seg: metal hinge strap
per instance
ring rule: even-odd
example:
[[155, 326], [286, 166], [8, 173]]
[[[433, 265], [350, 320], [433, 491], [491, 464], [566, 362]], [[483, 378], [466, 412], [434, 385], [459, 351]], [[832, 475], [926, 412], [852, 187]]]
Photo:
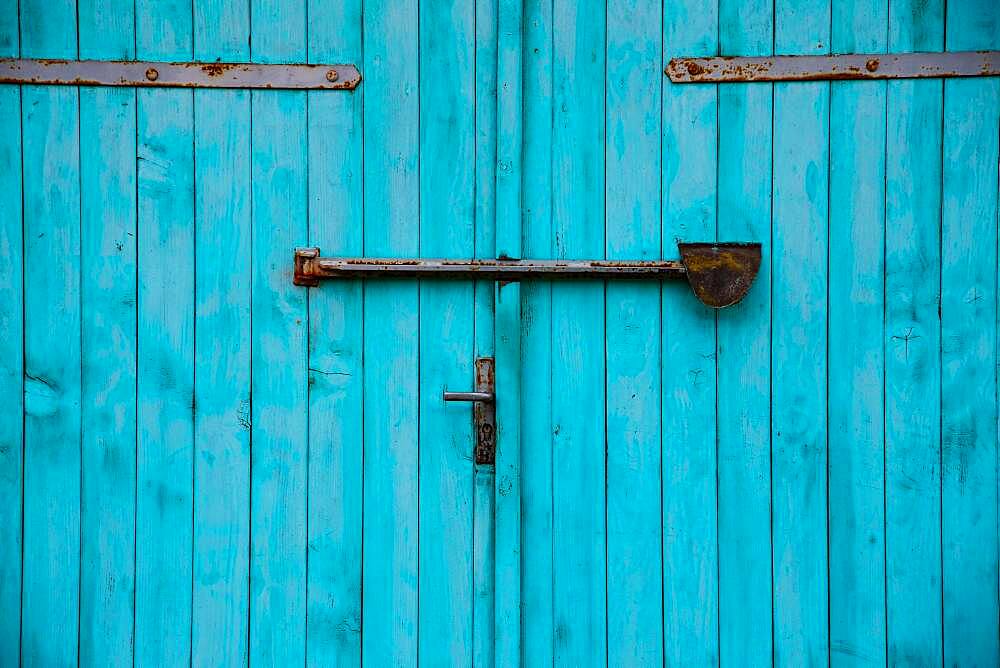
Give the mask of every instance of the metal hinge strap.
[[88, 60], [17, 59], [0, 59], [0, 83], [85, 86], [262, 89], [314, 89], [351, 90], [359, 85], [362, 76], [353, 64], [276, 64], [213, 62], [108, 61]]
[[1000, 76], [1000, 51], [977, 51], [973, 52], [951, 52], [876, 54], [798, 55], [750, 57], [719, 56], [715, 57], [681, 57], [671, 59], [665, 71], [673, 83], [776, 82], [785, 81], [915, 79], [928, 78], [984, 77]]

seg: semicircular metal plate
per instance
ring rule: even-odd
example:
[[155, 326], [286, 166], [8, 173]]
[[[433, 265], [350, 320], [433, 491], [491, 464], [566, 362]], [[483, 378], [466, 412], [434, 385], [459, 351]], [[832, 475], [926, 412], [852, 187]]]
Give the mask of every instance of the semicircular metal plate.
[[737, 303], [747, 294], [758, 272], [761, 261], [761, 243], [679, 243], [678, 246], [691, 288], [699, 300], [707, 306], [718, 309]]

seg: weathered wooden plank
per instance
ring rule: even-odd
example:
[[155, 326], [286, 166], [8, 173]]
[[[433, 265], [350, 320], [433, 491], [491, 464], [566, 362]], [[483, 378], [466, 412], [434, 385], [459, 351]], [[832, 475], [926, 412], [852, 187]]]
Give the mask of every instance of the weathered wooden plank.
[[[195, 91], [194, 96], [194, 122], [196, 237], [195, 295], [196, 303], [195, 379], [195, 411], [192, 666], [246, 665], [248, 660], [250, 493], [250, 284], [251, 280], [250, 179], [250, 94], [245, 91]], [[195, 3], [194, 26], [195, 59], [249, 60], [249, 5], [200, 0]]]
[[[69, 665], [78, 661], [80, 543], [81, 385], [79, 103], [78, 92], [72, 89], [50, 90], [26, 86], [22, 88], [21, 113], [22, 130], [24, 266], [47, 265], [47, 272], [26, 271], [24, 279], [24, 333], [23, 554], [21, 592], [21, 662], [25, 665]], [[27, 1], [20, 4], [21, 50], [22, 56], [77, 57], [76, 3]]]
[[493, 569], [495, 550], [495, 537], [493, 521], [495, 466], [475, 466], [473, 477], [473, 533], [474, 595], [472, 648], [473, 666], [495, 666], [495, 649], [493, 641], [494, 621], [494, 586]]
[[[721, 665], [769, 666], [772, 659], [771, 487], [770, 388], [771, 242], [771, 216], [772, 86], [727, 85], [719, 89], [719, 135], [718, 238], [762, 241], [763, 260], [753, 287], [745, 299], [718, 316], [718, 400], [717, 409], [719, 502], [719, 655]], [[774, 8], [770, 0], [750, 3], [732, 0], [720, 0], [720, 50], [724, 53], [771, 54]]]
[[[137, 238], [138, 271], [137, 390], [138, 451], [137, 456], [135, 664], [176, 664], [190, 661], [193, 490], [194, 268], [193, 96], [191, 91], [145, 90], [137, 92]], [[136, 5], [137, 58], [190, 59], [192, 52], [191, 4], [163, 4], [147, 0]]]
[[[80, 89], [81, 197], [82, 428], [82, 519], [79, 663], [87, 665], [123, 665], [133, 661], [135, 572], [136, 358], [136, 96], [134, 90]], [[84, 58], [130, 58], [134, 53], [134, 4], [116, 1], [90, 0], [79, 4], [80, 56]]]
[[[772, 266], [773, 287], [772, 328], [772, 365], [782, 372], [772, 380], [772, 482], [775, 663], [794, 665], [825, 665], [829, 658], [828, 610], [827, 379], [827, 323], [829, 83], [776, 83], [774, 91]], [[775, 53], [821, 53], [830, 51], [830, 4], [828, 0], [782, 0], [775, 5]]]
[[[606, 287], [607, 575], [607, 648], [609, 665], [661, 665], [663, 661], [663, 623], [661, 529], [660, 330], [660, 285], [653, 283], [632, 285], [610, 282]], [[660, 2], [644, 0], [609, 0], [607, 22], [607, 69], [620, 74], [606, 90], [606, 257], [615, 260], [658, 259], [662, 245], [660, 219], [660, 112], [662, 15]]]
[[[832, 259], [829, 266], [829, 321], [828, 376], [829, 435], [828, 474], [830, 662], [835, 665], [881, 665], [886, 663], [885, 628], [884, 403], [884, 295], [886, 84], [878, 82], [833, 82], [830, 93], [830, 175], [829, 254]], [[833, 5], [831, 40], [834, 52], [884, 52], [887, 46], [888, 0], [858, 0]]]
[[[560, 561], [553, 578], [554, 656], [556, 666], [606, 665], [607, 651], [606, 624], [606, 557], [605, 432], [604, 285], [599, 281], [552, 285], [552, 378], [567, 390], [552, 393], [551, 413], [553, 445], [552, 502], [553, 507], [552, 548]], [[605, 249], [604, 222], [605, 199], [604, 186], [604, 87], [597, 84], [605, 75], [606, 17], [604, 3], [559, 1], [553, 6], [553, 85], [552, 188], [552, 231], [556, 258], [603, 257]]]
[[[308, 237], [307, 210], [307, 113], [305, 92], [252, 91], [251, 95], [252, 267], [252, 363], [251, 374], [252, 410], [251, 507], [250, 524], [251, 540], [249, 646], [250, 664], [299, 665], [306, 661], [306, 600], [308, 417], [307, 292], [291, 283], [288, 262], [289, 251]], [[306, 57], [306, 5], [292, 0], [257, 0], [251, 4], [251, 58], [260, 62], [301, 62]]]
[[[521, 659], [521, 425], [521, 287], [519, 283], [504, 284], [498, 281], [495, 296], [495, 324], [497, 405], [505, 407], [498, 412], [495, 494], [495, 645], [497, 665], [519, 666]], [[498, 0], [497, 72], [496, 241], [496, 257], [520, 257], [522, 252], [523, 62], [523, 0]]]
[[[1000, 606], [997, 584], [1000, 547], [998, 539], [997, 404], [997, 368], [998, 152], [1000, 82], [994, 79], [948, 81], [944, 83], [943, 158], [941, 233], [941, 420], [943, 640], [945, 665], [990, 666], [1000, 665], [1000, 636], [997, 631]], [[948, 50], [995, 49], [1000, 42], [1000, 4], [988, 3], [956, 3], [946, 7], [945, 45]]]
[[[476, 0], [475, 19], [475, 165], [474, 258], [496, 258], [496, 253], [496, 129], [497, 117], [496, 94], [497, 68], [497, 3], [493, 0]], [[473, 499], [473, 633], [472, 666], [495, 666], [494, 624], [495, 620], [495, 490], [495, 465], [475, 466]], [[475, 282], [474, 345], [476, 357], [493, 357], [495, 353], [494, 338], [494, 283], [490, 281]]]
[[[21, 633], [22, 503], [24, 375], [24, 294], [23, 290], [24, 254], [22, 207], [22, 182], [21, 91], [19, 87], [0, 87], [0, 118], [8, 119], [0, 129], [0, 404], [7, 408], [0, 417], [0, 664], [15, 665], [19, 662]], [[20, 42], [16, 0], [0, 3], [0, 55], [17, 56]]]
[[[471, 403], [447, 404], [442, 399], [443, 390], [462, 391], [472, 388], [474, 351], [474, 284], [470, 281], [443, 282], [425, 281], [419, 285], [419, 475], [418, 654], [421, 664], [463, 667], [472, 662], [472, 618], [473, 484]], [[468, 257], [474, 253], [475, 101], [475, 5], [470, 0], [422, 0], [419, 4], [419, 69], [422, 79], [436, 83], [419, 87], [419, 189], [420, 213], [419, 252], [421, 256]]]
[[[541, 665], [552, 665], [554, 653], [554, 630], [553, 587], [554, 573], [552, 496], [553, 482], [552, 375], [552, 285], [542, 282], [522, 285], [522, 359], [521, 374], [531, 382], [522, 387], [521, 410], [522, 457], [521, 462], [522, 562], [527, 566], [522, 569], [522, 655]], [[552, 237], [552, 192], [553, 176], [551, 158], [553, 143], [553, 4], [546, 0], [524, 0], [523, 152], [522, 162], [531, 175], [523, 178], [523, 254], [528, 257], [551, 258], [555, 246]]]
[[[715, 664], [718, 660], [718, 595], [716, 381], [716, 320], [714, 312], [692, 299], [687, 286], [679, 283], [662, 285], [662, 410], [662, 516], [664, 628], [666, 664]], [[717, 227], [717, 86], [707, 86], [696, 91], [664, 84], [662, 116], [662, 252], [668, 257], [673, 254], [672, 240], [692, 241], [715, 238]], [[718, 53], [718, 3], [687, 0], [664, 5], [663, 32], [664, 61], [679, 53], [702, 55]]]
[[[364, 427], [365, 449], [364, 467], [363, 590], [364, 594], [362, 652], [366, 665], [414, 664], [418, 643], [418, 327], [419, 289], [412, 281], [370, 283], [365, 286], [364, 323]], [[402, 2], [369, 1], [364, 9], [365, 106], [364, 131], [365, 160], [364, 167], [364, 249], [367, 255], [414, 256], [419, 252], [418, 198], [419, 190], [418, 156], [419, 144], [417, 0]]]
[[[940, 347], [939, 297], [940, 283], [940, 248], [942, 83], [934, 81], [901, 81], [888, 83], [887, 102], [885, 285], [885, 466], [886, 642], [889, 664], [940, 664], [942, 660], [941, 632]], [[943, 48], [943, 1], [917, 2], [905, 0], [890, 2], [889, 49], [893, 51], [934, 51]]]
[[[309, 294], [309, 428], [307, 600], [307, 665], [359, 666], [361, 661], [362, 487], [363, 436], [362, 429], [362, 282], [329, 283]], [[332, 252], [361, 255], [363, 234], [362, 183], [362, 87], [349, 95], [308, 94], [309, 204], [310, 242]], [[308, 55], [311, 62], [331, 60], [360, 63], [362, 34], [361, 1], [341, 2], [309, 2]]]

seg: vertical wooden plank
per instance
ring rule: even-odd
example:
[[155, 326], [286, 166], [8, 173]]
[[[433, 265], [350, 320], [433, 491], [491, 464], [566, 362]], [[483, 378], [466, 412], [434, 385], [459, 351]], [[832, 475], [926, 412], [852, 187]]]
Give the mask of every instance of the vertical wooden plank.
[[[365, 285], [364, 336], [364, 485], [362, 655], [366, 665], [377, 666], [415, 663], [417, 658], [418, 566], [418, 289], [413, 281], [384, 281]], [[364, 62], [365, 82], [364, 251], [371, 256], [415, 256], [419, 250], [419, 184], [418, 161], [419, 134], [417, 2], [367, 2], [364, 11]]]
[[[306, 92], [293, 91], [253, 91], [251, 95], [251, 162], [252, 342], [251, 382], [252, 410], [250, 593], [249, 648], [250, 664], [297, 665], [305, 663], [306, 641], [307, 461], [308, 456], [307, 371], [307, 291], [291, 283], [290, 251], [308, 239], [307, 210], [307, 125]], [[291, 0], [255, 0], [251, 5], [251, 58], [257, 62], [302, 62], [306, 57], [305, 4]]]
[[[604, 285], [595, 281], [552, 285], [552, 380], [564, 389], [552, 394], [553, 466], [553, 553], [559, 557], [559, 568], [554, 570], [553, 590], [555, 662], [559, 666], [606, 665], [606, 565]], [[558, 0], [553, 8], [553, 51], [552, 224], [557, 258], [601, 258], [605, 249], [604, 220], [604, 97], [606, 14], [604, 2], [569, 2]]]
[[[0, 118], [8, 119], [0, 129], [0, 405], [7, 407], [0, 417], [0, 664], [17, 665], [20, 655], [22, 536], [22, 479], [24, 408], [24, 322], [24, 248], [22, 206], [21, 88], [16, 86], [0, 87]], [[20, 47], [17, 6], [16, 0], [8, 0], [0, 5], [0, 56], [17, 57]]]
[[[81, 183], [81, 251], [82, 377], [82, 502], [80, 663], [88, 665], [123, 665], [133, 661], [135, 572], [136, 358], [136, 91], [125, 89], [80, 88]], [[80, 58], [127, 59], [134, 55], [134, 4], [130, 2], [90, 0], [79, 3]]]
[[[719, 589], [720, 665], [770, 665], [772, 658], [771, 488], [770, 389], [772, 373], [770, 363], [771, 173], [773, 85], [725, 85], [719, 88], [719, 167], [718, 236], [720, 240], [756, 240], [763, 243], [763, 261], [751, 292], [738, 304], [718, 317], [718, 387]], [[731, 0], [720, 0], [720, 52], [763, 56], [771, 53], [773, 33], [773, 4], [768, 0], [749, 3]]]
[[[137, 390], [138, 449], [137, 458], [135, 664], [170, 664], [190, 662], [190, 636], [192, 569], [194, 346], [194, 269], [193, 96], [191, 91], [145, 90], [137, 91], [138, 267], [138, 349]], [[166, 4], [145, 0], [136, 4], [137, 58], [181, 60], [192, 56], [191, 4]]]
[[[309, 293], [309, 430], [307, 604], [307, 665], [359, 666], [361, 661], [362, 485], [363, 440], [362, 427], [362, 283], [331, 282]], [[329, 254], [362, 255], [362, 114], [365, 85], [353, 92], [331, 95], [321, 91], [308, 94], [309, 184], [309, 242]], [[308, 55], [310, 62], [362, 62], [362, 21], [360, 0], [348, 2], [309, 2]]]
[[[772, 258], [772, 365], [782, 373], [774, 378], [772, 396], [772, 476], [775, 663], [823, 666], [829, 659], [828, 635], [827, 360], [827, 324], [829, 82], [775, 84], [774, 107]], [[827, 0], [780, 0], [775, 7], [775, 53], [829, 53], [830, 4]]]
[[[830, 92], [830, 203], [829, 238], [829, 340], [837, 343], [828, 347], [829, 453], [829, 624], [830, 662], [836, 665], [886, 664], [885, 633], [884, 398], [884, 294], [886, 87], [884, 83], [834, 82]], [[858, 0], [833, 5], [831, 44], [834, 52], [881, 53], [887, 48], [887, 0]]]
[[[75, 88], [22, 87], [24, 267], [47, 266], [47, 271], [25, 271], [24, 290], [24, 501], [21, 662], [25, 665], [68, 665], [78, 661], [80, 541], [81, 387], [79, 97]], [[77, 43], [75, 2], [21, 2], [21, 54], [25, 57], [77, 57]]]
[[[667, 664], [715, 664], [718, 660], [718, 595], [716, 383], [716, 320], [714, 312], [693, 299], [687, 286], [677, 281], [662, 285], [662, 362], [661, 366], [663, 587], [665, 660]], [[692, 90], [664, 83], [662, 113], [662, 256], [677, 257], [675, 242], [714, 240], [717, 232], [717, 86], [704, 86]], [[664, 4], [663, 35], [664, 61], [677, 54], [706, 55], [718, 53], [718, 2], [685, 1]]]
[[[472, 385], [474, 374], [474, 287], [471, 281], [442, 282], [430, 280], [419, 285], [419, 475], [418, 654], [421, 664], [440, 666], [466, 666], [472, 662], [472, 544], [473, 440], [470, 404], [446, 404], [442, 397], [443, 390], [462, 391]], [[474, 253], [475, 101], [475, 5], [468, 0], [419, 2], [419, 129], [420, 255], [427, 257], [469, 257]]]
[[[521, 283], [497, 284], [495, 298], [497, 437], [495, 496], [496, 555], [495, 564], [495, 633], [496, 661], [498, 665], [519, 666], [521, 658], [521, 417]], [[500, 0], [498, 4], [496, 226], [496, 257], [520, 257], [522, 249], [522, 208], [523, 72], [523, 0]]]
[[[997, 406], [997, 279], [998, 111], [1000, 107], [1000, 82], [994, 79], [945, 80], [944, 87], [941, 305], [942, 541], [944, 663], [948, 665], [993, 666], [1000, 664], [1000, 639], [997, 628], [1000, 606], [997, 587], [1000, 550], [998, 543]], [[1000, 43], [1000, 7], [995, 3], [955, 3], [947, 6], [945, 44], [948, 50], [996, 49]]]
[[[553, 538], [553, 503], [552, 356], [552, 289], [550, 283], [539, 282], [522, 284], [522, 375], [531, 381], [522, 386], [521, 410], [522, 602], [522, 656], [533, 664], [552, 665], [554, 653], [554, 625], [553, 591], [554, 571]], [[523, 255], [534, 258], [553, 258], [552, 219], [553, 75], [553, 3], [548, 0], [524, 0], [523, 162], [530, 170], [530, 177], [523, 178]]]
[[[941, 641], [940, 327], [939, 323], [942, 87], [941, 81], [894, 81], [888, 83], [887, 100], [885, 287], [885, 459], [886, 638], [888, 664], [942, 663]], [[890, 1], [890, 52], [935, 51], [943, 48], [943, 1]]]
[[[607, 404], [607, 637], [608, 665], [661, 665], [663, 661], [662, 541], [660, 536], [661, 508], [660, 353], [660, 287], [657, 283], [635, 284], [608, 282], [606, 298]], [[662, 3], [643, 0], [612, 0], [608, 3], [607, 68], [614, 85], [607, 87], [605, 119], [607, 130], [606, 169], [606, 256], [612, 260], [658, 259], [661, 250], [660, 155], [659, 125], [662, 78]]]
[[[497, 70], [497, 3], [493, 0], [477, 0], [475, 10], [476, 49], [474, 62], [475, 94], [475, 226], [474, 255], [481, 258], [496, 258], [496, 138], [497, 116], [496, 94]], [[495, 465], [476, 465], [474, 469], [473, 514], [473, 643], [472, 666], [495, 666], [494, 624], [495, 620]], [[494, 335], [494, 281], [477, 281], [475, 285], [474, 344], [476, 358], [495, 356]]]
[[[245, 91], [202, 91], [194, 93], [194, 121], [196, 240], [195, 296], [196, 306], [195, 381], [194, 526], [192, 664], [196, 666], [246, 665], [248, 658], [247, 635], [248, 616], [250, 477], [250, 290], [251, 275], [250, 190], [250, 94]], [[249, 4], [199, 0], [194, 6], [194, 55], [197, 60], [249, 60]]]

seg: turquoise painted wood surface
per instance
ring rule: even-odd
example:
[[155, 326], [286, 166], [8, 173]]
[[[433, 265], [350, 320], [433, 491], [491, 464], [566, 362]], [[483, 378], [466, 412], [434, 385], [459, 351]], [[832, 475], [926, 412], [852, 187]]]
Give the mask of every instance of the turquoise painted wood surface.
[[[0, 87], [0, 665], [317, 666], [1000, 665], [997, 424], [1000, 84], [995, 79], [673, 86], [661, 72], [673, 55], [1000, 49], [1000, 6], [987, 0], [959, 3], [870, 0], [688, 1], [409, 0], [405, 2], [26, 0], [0, 3], [0, 56], [358, 63], [365, 81], [354, 93]], [[682, 284], [348, 282], [306, 289], [291, 285], [291, 250], [307, 244], [341, 255], [648, 259], [676, 257], [676, 240], [755, 239], [765, 243], [762, 270], [746, 301], [716, 314], [697, 304]], [[496, 467], [473, 464], [470, 406], [443, 403], [441, 391], [469, 389], [475, 356], [497, 357], [499, 448]]]

